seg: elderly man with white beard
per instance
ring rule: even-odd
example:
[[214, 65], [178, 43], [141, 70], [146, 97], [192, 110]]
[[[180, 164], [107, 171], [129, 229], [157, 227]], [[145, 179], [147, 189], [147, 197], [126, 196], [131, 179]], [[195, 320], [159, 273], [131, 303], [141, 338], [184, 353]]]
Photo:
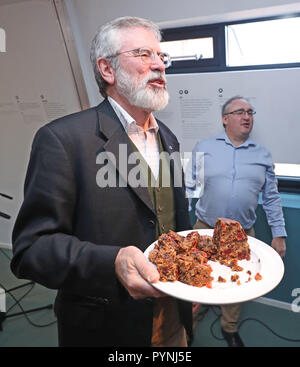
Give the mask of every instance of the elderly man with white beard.
[[[122, 17], [103, 25], [97, 33], [92, 43], [91, 58], [97, 83], [104, 100], [99, 106], [55, 120], [40, 129], [34, 139], [25, 182], [24, 200], [14, 227], [12, 270], [17, 277], [29, 279], [57, 291], [55, 310], [58, 322], [58, 339], [61, 346], [187, 346], [187, 340], [192, 337], [192, 315], [191, 304], [166, 296], [151, 285], [159, 280], [158, 270], [146, 258], [142, 252], [164, 232], [190, 229], [183, 179], [181, 186], [173, 184], [182, 172], [180, 161], [164, 165], [162, 153], [171, 154], [179, 151], [178, 141], [171, 131], [153, 116], [152, 111], [163, 109], [169, 103], [166, 87], [165, 68], [170, 64], [169, 56], [161, 51], [159, 42], [161, 38], [159, 28], [151, 21], [134, 17]], [[128, 179], [127, 174], [133, 166], [128, 157], [134, 152], [139, 154], [147, 187], [135, 185]], [[97, 174], [108, 161], [115, 169], [119, 185], [111, 187], [100, 183]], [[169, 175], [171, 185], [162, 185], [162, 175]], [[121, 157], [120, 150], [121, 145], [126, 147], [127, 157]], [[102, 161], [98, 158], [103, 152], [108, 158]]]

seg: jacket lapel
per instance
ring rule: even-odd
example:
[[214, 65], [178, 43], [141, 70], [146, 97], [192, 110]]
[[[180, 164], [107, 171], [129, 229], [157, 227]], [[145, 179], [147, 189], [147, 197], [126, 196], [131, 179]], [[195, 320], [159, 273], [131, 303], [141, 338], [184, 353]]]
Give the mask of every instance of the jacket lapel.
[[[118, 171], [120, 178], [120, 182], [126, 183], [144, 203], [149, 209], [155, 213], [147, 185], [140, 186], [136, 187], [130, 184], [128, 177], [129, 172], [132, 167], [128, 164], [130, 155], [134, 152], [129, 138], [108, 100], [106, 100], [97, 107], [98, 121], [98, 134], [107, 139], [106, 143], [101, 147], [107, 152], [111, 152], [114, 158], [111, 162], [115, 167], [114, 168]], [[118, 181], [116, 185], [120, 185]]]

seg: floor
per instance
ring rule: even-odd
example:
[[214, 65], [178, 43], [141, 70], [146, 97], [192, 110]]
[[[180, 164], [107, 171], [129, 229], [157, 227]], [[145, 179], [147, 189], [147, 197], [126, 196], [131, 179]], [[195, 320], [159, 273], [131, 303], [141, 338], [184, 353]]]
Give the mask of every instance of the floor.
[[[37, 311], [10, 317], [9, 315], [22, 312], [22, 310], [31, 310], [37, 308], [48, 306], [52, 307], [56, 292], [36, 284], [30, 284], [15, 290], [10, 293], [6, 293], [6, 314], [8, 317], [2, 321], [2, 330], [0, 330], [0, 347], [53, 347], [57, 346], [57, 332], [56, 319], [52, 308], [48, 308]], [[11, 272], [9, 267], [11, 255], [11, 250], [0, 249], [0, 288], [10, 289], [28, 283], [28, 281], [16, 279]]]
[[[300, 313], [298, 313], [263, 304], [255, 301], [251, 301], [243, 304], [240, 317], [239, 326], [239, 333], [246, 347], [300, 347]], [[226, 344], [221, 334], [220, 325], [220, 308], [216, 306], [209, 306], [196, 326], [195, 333], [194, 342], [192, 346], [197, 347], [226, 347]]]
[[[300, 347], [300, 312], [292, 312], [253, 301], [243, 304], [240, 318], [239, 331], [246, 347]], [[2, 330], [0, 330], [0, 347], [57, 347], [57, 333], [55, 316], [52, 308], [48, 308], [26, 314], [17, 315], [12, 317], [7, 317], [2, 323]], [[20, 306], [25, 310], [52, 305], [56, 292], [35, 284], [30, 284], [11, 292], [15, 299], [9, 294], [6, 295], [6, 306], [7, 316], [22, 311]], [[215, 306], [209, 306], [201, 317], [195, 329], [195, 337], [192, 347], [227, 347], [222, 337], [220, 331], [220, 309]], [[10, 250], [0, 249], [0, 287], [10, 289], [28, 282], [16, 279], [10, 270], [9, 266], [11, 254]], [[19, 306], [15, 301], [19, 299]]]

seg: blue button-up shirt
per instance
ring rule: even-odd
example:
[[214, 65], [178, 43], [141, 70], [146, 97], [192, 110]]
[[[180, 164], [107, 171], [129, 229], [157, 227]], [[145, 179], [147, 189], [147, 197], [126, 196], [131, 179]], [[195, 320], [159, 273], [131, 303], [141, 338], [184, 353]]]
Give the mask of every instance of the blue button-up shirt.
[[[230, 218], [238, 221], [245, 230], [252, 227], [256, 220], [255, 211], [257, 207], [260, 191], [262, 195], [262, 203], [273, 237], [286, 237], [285, 224], [281, 204], [281, 200], [278, 190], [271, 154], [263, 147], [249, 138], [240, 146], [235, 147], [224, 132], [216, 137], [205, 139], [197, 143], [193, 151], [193, 158], [188, 166], [186, 173], [186, 181], [187, 193], [190, 198], [193, 192], [199, 188], [199, 184], [203, 185], [200, 198], [196, 204], [196, 217], [213, 228], [218, 217]], [[201, 159], [196, 160], [200, 152], [204, 152], [204, 183], [199, 176], [199, 166]]]

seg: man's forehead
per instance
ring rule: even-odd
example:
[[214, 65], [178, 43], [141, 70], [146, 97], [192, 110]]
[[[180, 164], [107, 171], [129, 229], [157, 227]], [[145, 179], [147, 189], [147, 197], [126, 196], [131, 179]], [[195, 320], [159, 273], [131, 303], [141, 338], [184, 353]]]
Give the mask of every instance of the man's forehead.
[[240, 108], [238, 107], [245, 108], [252, 108], [252, 106], [245, 100], [241, 99], [237, 99], [237, 100], [232, 101], [230, 105], [231, 107], [235, 107]]
[[120, 37], [122, 41], [122, 44], [126, 47], [138, 48], [143, 47], [149, 47], [152, 45], [159, 45], [159, 43], [154, 34], [149, 29], [142, 27], [129, 27], [131, 28], [126, 28], [121, 31], [120, 32]]

